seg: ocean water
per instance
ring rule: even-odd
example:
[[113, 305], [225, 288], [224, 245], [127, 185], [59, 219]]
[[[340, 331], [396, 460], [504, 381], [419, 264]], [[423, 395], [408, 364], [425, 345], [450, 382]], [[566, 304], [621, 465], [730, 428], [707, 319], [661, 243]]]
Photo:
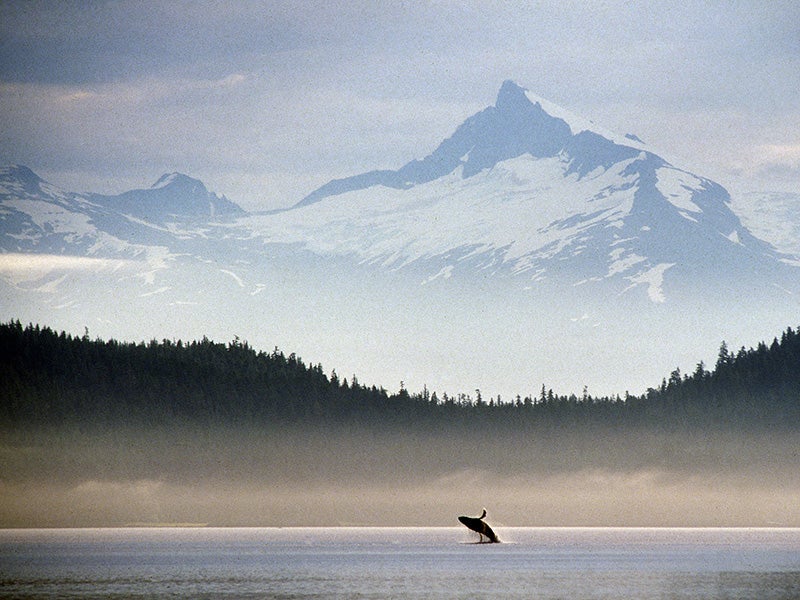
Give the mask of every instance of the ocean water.
[[477, 544], [465, 528], [157, 528], [30, 530], [0, 530], [0, 598], [404, 598], [671, 599], [683, 598], [800, 599], [800, 529], [496, 528], [503, 544]]

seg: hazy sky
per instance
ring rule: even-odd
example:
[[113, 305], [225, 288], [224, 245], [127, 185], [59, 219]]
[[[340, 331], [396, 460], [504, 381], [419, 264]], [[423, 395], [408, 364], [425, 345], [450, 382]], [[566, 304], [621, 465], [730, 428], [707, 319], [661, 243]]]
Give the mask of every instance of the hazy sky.
[[470, 114], [493, 103], [502, 80], [512, 79], [533, 92], [618, 132], [637, 134], [667, 158], [717, 180], [735, 191], [743, 186], [797, 191], [800, 184], [800, 4], [793, 0], [708, 2], [552, 1], [533, 2], [405, 1], [125, 2], [5, 2], [0, 2], [0, 163], [24, 163], [55, 184], [73, 191], [116, 192], [150, 185], [164, 172], [177, 170], [203, 179], [209, 187], [252, 210], [293, 204], [327, 180], [377, 168], [394, 168], [428, 153]]

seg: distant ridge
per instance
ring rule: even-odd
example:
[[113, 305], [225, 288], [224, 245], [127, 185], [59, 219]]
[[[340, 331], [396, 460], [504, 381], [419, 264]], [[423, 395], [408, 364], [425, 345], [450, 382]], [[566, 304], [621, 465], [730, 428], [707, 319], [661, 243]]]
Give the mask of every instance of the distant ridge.
[[227, 198], [208, 191], [201, 181], [180, 173], [175, 172], [162, 175], [149, 189], [138, 189], [111, 196], [90, 194], [86, 197], [92, 202], [119, 212], [154, 221], [161, 222], [172, 217], [208, 218], [245, 215], [245, 211]]

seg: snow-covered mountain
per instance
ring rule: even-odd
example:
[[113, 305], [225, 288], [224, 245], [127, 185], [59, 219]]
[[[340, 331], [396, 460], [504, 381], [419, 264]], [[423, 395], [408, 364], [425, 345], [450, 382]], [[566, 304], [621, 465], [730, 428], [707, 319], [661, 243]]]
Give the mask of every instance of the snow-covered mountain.
[[[208, 191], [201, 181], [176, 173], [163, 175], [150, 189], [134, 190], [117, 195], [83, 194], [63, 191], [43, 180], [26, 166], [16, 165], [0, 168], [0, 249], [4, 252], [25, 252], [99, 256], [134, 255], [153, 245], [172, 246], [177, 241], [197, 233], [207, 221], [241, 216], [246, 213], [231, 201]], [[194, 233], [186, 234], [187, 227]]]
[[203, 256], [209, 253], [215, 223], [229, 223], [246, 212], [226, 198], [208, 191], [201, 181], [176, 173], [163, 175], [151, 188], [131, 191], [114, 196], [63, 191], [45, 181], [24, 165], [0, 168], [0, 253], [29, 253], [105, 259], [136, 260], [162, 265], [166, 256]]
[[731, 209], [729, 194], [721, 185], [665, 162], [634, 136], [617, 136], [592, 130], [594, 126], [506, 81], [501, 88], [495, 104], [471, 117], [425, 159], [412, 161], [396, 171], [375, 171], [328, 183], [281, 215], [253, 219], [252, 227], [270, 242], [299, 244], [320, 255], [336, 254], [391, 268], [422, 267], [424, 279], [476, 272], [513, 275], [532, 286], [544, 281], [572, 285], [611, 281], [619, 294], [643, 291], [652, 302], [665, 302], [671, 290], [682, 294], [689, 286], [700, 292], [716, 284], [732, 292], [755, 285], [791, 286], [798, 273], [785, 265], [793, 261], [750, 233]]
[[[252, 215], [183, 174], [164, 175], [150, 188], [109, 196], [60, 191], [24, 167], [0, 168], [0, 319], [14, 318], [127, 339], [208, 336], [226, 341], [236, 335], [268, 350], [275, 345], [370, 383], [457, 392], [482, 388], [484, 394], [537, 394], [543, 381], [561, 391], [576, 391], [589, 384], [591, 393], [642, 391], [678, 365], [687, 370], [701, 359], [711, 363], [723, 338], [732, 347], [755, 343], [797, 323], [800, 312], [800, 244], [791, 241], [796, 230], [784, 227], [767, 244], [769, 197], [732, 200], [723, 186], [664, 160], [634, 135], [614, 135], [537, 97], [512, 82], [503, 83], [494, 105], [472, 116], [428, 156], [393, 170], [374, 171], [329, 182], [286, 211]], [[782, 205], [788, 215], [796, 207], [788, 197]]]

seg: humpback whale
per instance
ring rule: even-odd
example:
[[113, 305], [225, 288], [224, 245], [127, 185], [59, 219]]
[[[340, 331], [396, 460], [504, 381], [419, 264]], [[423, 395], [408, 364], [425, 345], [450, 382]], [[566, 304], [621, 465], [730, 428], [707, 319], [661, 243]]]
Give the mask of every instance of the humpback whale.
[[489, 525], [482, 520], [486, 517], [486, 509], [484, 508], [480, 517], [459, 516], [458, 520], [469, 529], [476, 532], [480, 535], [481, 542], [500, 543], [499, 539]]

